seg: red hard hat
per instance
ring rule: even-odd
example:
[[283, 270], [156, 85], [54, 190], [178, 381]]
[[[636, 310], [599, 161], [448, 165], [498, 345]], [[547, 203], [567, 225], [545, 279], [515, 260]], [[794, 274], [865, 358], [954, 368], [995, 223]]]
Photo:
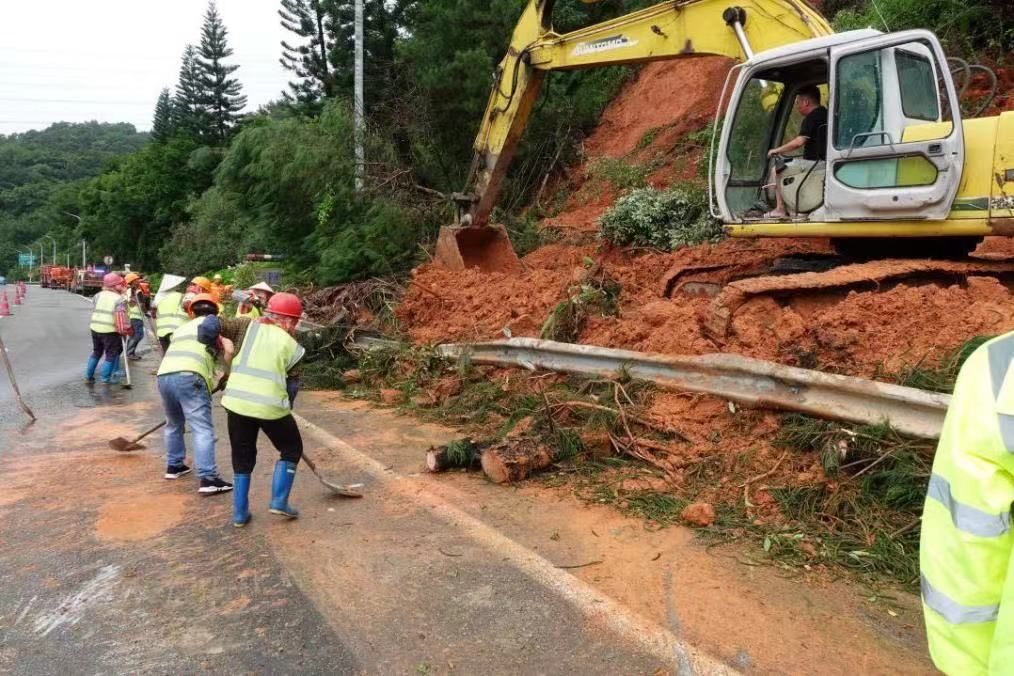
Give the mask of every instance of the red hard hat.
[[120, 285], [124, 283], [124, 279], [119, 274], [115, 273], [107, 273], [103, 278], [103, 286], [108, 288], [112, 288], [116, 286]]
[[277, 315], [298, 318], [302, 317], [303, 311], [302, 304], [298, 296], [288, 293], [275, 293], [270, 299], [267, 305], [267, 312]]

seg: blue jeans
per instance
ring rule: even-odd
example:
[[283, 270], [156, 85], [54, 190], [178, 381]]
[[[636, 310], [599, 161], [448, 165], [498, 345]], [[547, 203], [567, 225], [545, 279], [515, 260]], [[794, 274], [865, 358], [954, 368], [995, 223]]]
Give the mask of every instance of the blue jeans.
[[167, 466], [182, 465], [186, 455], [184, 436], [185, 425], [190, 424], [197, 473], [200, 478], [213, 478], [218, 476], [215, 453], [215, 437], [212, 416], [212, 399], [206, 383], [200, 375], [190, 372], [178, 372], [158, 376], [158, 388], [161, 396], [166, 417], [165, 440], [167, 451]]
[[130, 320], [133, 333], [127, 340], [126, 350], [127, 356], [132, 356], [136, 354], [136, 349], [144, 336], [144, 321], [141, 319], [135, 319], [133, 318]]

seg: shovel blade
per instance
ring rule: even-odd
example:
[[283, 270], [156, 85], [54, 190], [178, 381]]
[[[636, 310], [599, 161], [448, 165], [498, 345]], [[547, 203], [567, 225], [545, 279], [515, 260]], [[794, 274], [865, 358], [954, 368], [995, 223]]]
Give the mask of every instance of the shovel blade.
[[117, 438], [109, 441], [108, 444], [111, 449], [121, 452], [128, 452], [137, 450], [146, 449], [145, 445], [120, 437]]
[[333, 492], [344, 497], [359, 498], [363, 497], [361, 490], [363, 488], [363, 484], [358, 484], [342, 485], [320, 478], [321, 483]]

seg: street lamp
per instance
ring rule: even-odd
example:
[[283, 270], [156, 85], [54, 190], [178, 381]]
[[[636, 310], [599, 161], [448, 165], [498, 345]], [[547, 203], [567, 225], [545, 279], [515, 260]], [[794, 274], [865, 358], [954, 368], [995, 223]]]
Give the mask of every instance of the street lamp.
[[55, 239], [51, 236], [47, 234], [43, 234], [42, 238], [50, 239], [52, 243], [52, 264], [56, 266], [56, 258], [57, 254], [56, 252], [57, 244]]

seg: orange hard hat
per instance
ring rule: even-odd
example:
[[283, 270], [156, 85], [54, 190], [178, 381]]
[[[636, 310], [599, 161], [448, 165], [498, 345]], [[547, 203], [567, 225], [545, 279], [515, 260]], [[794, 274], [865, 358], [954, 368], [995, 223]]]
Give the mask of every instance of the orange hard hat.
[[113, 288], [120, 285], [124, 283], [124, 279], [119, 274], [111, 272], [104, 275], [103, 280], [103, 286], [107, 288]]
[[301, 300], [294, 293], [275, 293], [268, 302], [266, 312], [287, 317], [298, 318], [302, 317], [303, 311]]
[[198, 276], [191, 280], [191, 284], [199, 287], [207, 291], [211, 291], [211, 282], [207, 278], [202, 276]]
[[140, 275], [134, 272], [129, 272], [124, 279], [125, 283], [128, 285], [137, 280], [140, 279]]
[[194, 318], [196, 307], [200, 304], [210, 304], [214, 309], [213, 314], [219, 314], [220, 308], [215, 298], [209, 294], [198, 294], [191, 300], [189, 302], [187, 306], [187, 311], [190, 316]]

